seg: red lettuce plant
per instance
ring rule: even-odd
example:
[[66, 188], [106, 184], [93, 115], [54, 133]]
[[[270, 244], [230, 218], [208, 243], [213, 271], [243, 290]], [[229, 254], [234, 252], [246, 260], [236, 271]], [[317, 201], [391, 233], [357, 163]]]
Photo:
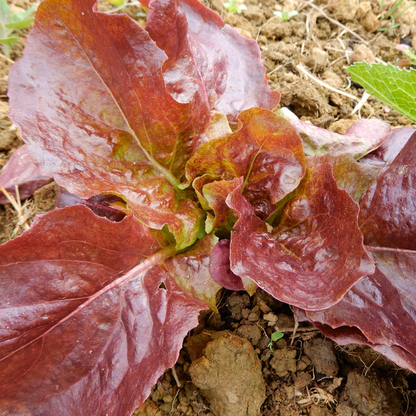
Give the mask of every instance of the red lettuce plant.
[[[279, 93], [269, 90], [256, 41], [244, 38], [196, 0], [150, 0], [146, 31], [125, 15], [110, 15], [98, 12], [93, 0], [45, 0], [40, 6], [22, 59], [11, 70], [9, 80], [11, 115], [44, 177], [52, 177], [64, 189], [57, 210], [38, 216], [28, 231], [0, 248], [0, 413], [11, 415], [128, 415], [144, 400], [163, 371], [174, 365], [186, 333], [196, 326], [199, 310], [216, 307], [216, 295], [221, 286], [253, 293], [259, 286], [280, 300], [295, 306], [299, 319], [310, 320], [329, 335], [372, 345], [401, 365], [416, 372], [416, 344], [406, 335], [415, 328], [415, 303], [411, 296], [415, 273], [415, 159], [414, 140], [387, 140], [390, 128], [381, 121], [359, 121], [344, 138], [333, 133], [290, 122], [272, 112], [279, 102]], [[383, 157], [393, 152], [374, 150], [385, 142], [394, 147], [395, 161]], [[356, 161], [368, 153], [365, 163]]]

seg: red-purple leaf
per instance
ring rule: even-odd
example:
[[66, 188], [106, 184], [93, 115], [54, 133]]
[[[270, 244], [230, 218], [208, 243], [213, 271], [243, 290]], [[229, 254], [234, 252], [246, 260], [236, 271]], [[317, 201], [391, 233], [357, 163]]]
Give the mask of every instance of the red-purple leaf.
[[[175, 363], [185, 334], [197, 324], [198, 312], [207, 305], [183, 292], [159, 264], [175, 252], [174, 246], [162, 247], [155, 235], [131, 216], [118, 223], [99, 217], [84, 206], [74, 206], [60, 210], [55, 210], [36, 219], [31, 228], [20, 237], [0, 247], [0, 326], [2, 330], [0, 341], [0, 413], [7, 414], [101, 416], [108, 415], [129, 416], [138, 405], [142, 403], [163, 371]], [[166, 289], [160, 288], [162, 282]]]
[[338, 344], [343, 345], [355, 344], [366, 345], [383, 355], [401, 367], [409, 369], [414, 372], [416, 372], [416, 358], [411, 354], [402, 348], [395, 345], [389, 347], [384, 345], [377, 344], [373, 344], [367, 340], [367, 339], [358, 328], [349, 326], [334, 328], [328, 325], [313, 321], [306, 315], [304, 310], [294, 307], [295, 316], [298, 322], [302, 322], [307, 321], [313, 323], [313, 325]]
[[416, 141], [412, 139], [407, 142], [393, 162], [361, 198], [361, 211], [360, 218], [365, 239], [376, 263], [376, 271], [372, 276], [364, 278], [352, 287], [338, 304], [326, 310], [312, 312], [306, 311], [306, 317], [337, 342], [344, 344], [348, 342], [367, 344], [387, 356], [399, 365], [416, 372], [416, 303], [414, 297], [416, 290], [416, 249], [415, 206]]
[[215, 235], [210, 234], [200, 240], [184, 253], [167, 259], [164, 263], [168, 272], [183, 291], [193, 298], [203, 300], [211, 309], [216, 310], [216, 294], [221, 288], [216, 281], [211, 275], [210, 270], [210, 256], [213, 249], [217, 243], [218, 239]]
[[119, 222], [127, 215], [125, 213], [109, 205], [112, 203], [125, 203], [122, 199], [114, 195], [100, 195], [84, 200], [60, 187], [55, 203], [55, 208], [63, 208], [75, 205], [84, 205], [91, 209], [96, 215], [110, 219], [108, 220]]
[[[31, 197], [36, 190], [50, 182], [51, 178], [42, 174], [33, 162], [29, 154], [27, 145], [23, 145], [13, 154], [7, 164], [3, 168], [0, 175], [0, 185], [16, 198], [15, 186], [18, 186], [20, 198], [22, 200]], [[6, 197], [0, 192], [0, 204], [6, 204], [10, 203]]]
[[378, 246], [399, 248], [416, 250], [416, 132], [408, 141], [388, 169], [381, 174], [377, 180], [360, 199], [360, 209], [359, 223], [365, 238], [366, 244]]
[[351, 154], [346, 154], [335, 156], [329, 154], [325, 154], [320, 156], [306, 157], [307, 165], [311, 167], [324, 163], [330, 163], [333, 168], [333, 174], [339, 188], [348, 192], [348, 193], [355, 202], [358, 202], [361, 196], [377, 178], [381, 171], [381, 167], [373, 166], [357, 162]]
[[[265, 219], [275, 210], [275, 204], [296, 188], [305, 173], [305, 159], [301, 140], [291, 125], [283, 118], [267, 110], [253, 108], [244, 112], [239, 115], [239, 130], [228, 136], [207, 142], [200, 147], [197, 152], [188, 162], [186, 166], [186, 174], [188, 182], [192, 182], [197, 176], [209, 175], [214, 180], [230, 181], [240, 177], [245, 177], [244, 194], [256, 208], [256, 213]], [[201, 193], [200, 185], [195, 188]], [[204, 189], [208, 188], [204, 180]], [[221, 201], [216, 201], [217, 206]]]
[[230, 269], [230, 240], [224, 239], [219, 241], [213, 249], [211, 255], [209, 270], [212, 277], [216, 282], [225, 288], [231, 290], [237, 291], [244, 290], [243, 282], [240, 277], [236, 276]]
[[339, 134], [313, 125], [296, 118], [291, 118], [290, 122], [296, 129], [303, 141], [306, 156], [322, 155], [328, 153], [334, 156], [350, 153], [355, 159], [359, 159], [371, 151], [380, 147], [387, 138], [391, 128], [389, 124], [377, 119], [362, 119], [355, 122], [347, 131], [344, 135]]
[[234, 226], [236, 231], [231, 234], [231, 270], [239, 276], [251, 278], [255, 283], [277, 299], [308, 310], [316, 310], [332, 306], [340, 300], [351, 286], [364, 276], [374, 273], [374, 264], [364, 249], [362, 235], [357, 225], [358, 205], [343, 191], [337, 187], [330, 164], [323, 164], [309, 169], [297, 190], [295, 198], [289, 201], [285, 207], [280, 225], [270, 233], [266, 224], [255, 215], [253, 209], [238, 188], [229, 195], [226, 203], [238, 213], [239, 219]]
[[386, 141], [377, 149], [371, 152], [361, 159], [359, 161], [362, 162], [384, 168], [389, 166], [393, 162], [395, 158], [416, 130], [411, 128], [399, 128], [395, 129], [392, 129]]
[[279, 104], [280, 93], [271, 91], [265, 76], [265, 69], [262, 63], [260, 51], [256, 41], [245, 37], [223, 22], [220, 16], [207, 8], [197, 0], [153, 0], [141, 2], [149, 7], [146, 29], [159, 48], [165, 51], [169, 59], [163, 65], [164, 78], [170, 93], [180, 102], [189, 102], [196, 97], [202, 108], [215, 110], [225, 114], [231, 122], [236, 122], [239, 112], [253, 107], [259, 107], [271, 110]]
[[161, 68], [166, 56], [143, 29], [126, 15], [111, 15], [95, 11], [94, 0], [72, 0], [70, 4], [48, 0], [41, 3], [36, 16], [36, 21], [26, 44], [24, 56], [11, 70], [9, 78], [9, 89], [12, 119], [20, 129], [23, 139], [28, 143], [31, 155], [45, 175], [54, 177], [57, 183], [84, 199], [100, 194], [109, 193], [124, 197], [132, 213], [149, 227], [161, 229], [166, 223], [176, 238], [178, 250], [195, 242], [202, 213], [177, 187], [184, 172], [185, 163], [191, 155], [193, 138], [204, 126], [205, 117], [195, 103], [183, 104], [176, 102], [166, 89]]
[[[372, 253], [377, 265], [376, 271], [372, 276], [364, 278], [352, 287], [338, 304], [326, 310], [312, 312], [306, 311], [306, 317], [328, 336], [342, 345], [350, 343], [366, 344], [386, 355], [400, 366], [416, 372], [416, 306], [413, 294], [416, 292], [416, 251], [412, 253], [401, 252], [391, 252], [388, 248], [383, 251]], [[399, 351], [404, 350], [406, 355]]]

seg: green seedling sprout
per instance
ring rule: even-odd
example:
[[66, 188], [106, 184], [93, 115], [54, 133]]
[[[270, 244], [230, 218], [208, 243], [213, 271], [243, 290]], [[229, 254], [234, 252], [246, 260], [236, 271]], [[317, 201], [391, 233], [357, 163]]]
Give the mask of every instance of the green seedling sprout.
[[273, 14], [279, 17], [284, 21], [288, 21], [289, 20], [293, 17], [299, 14], [298, 13], [296, 10], [292, 10], [294, 11], [285, 12], [287, 11], [274, 11]]
[[0, 0], [0, 44], [2, 44], [4, 55], [8, 58], [10, 58], [10, 51], [17, 41], [19, 37], [13, 32], [18, 29], [23, 29], [29, 27], [33, 22], [35, 18], [30, 16], [36, 11], [38, 5], [33, 6], [22, 12], [12, 13], [12, 12], [6, 0]]
[[228, 12], [232, 13], [236, 13], [240, 14], [242, 11], [247, 9], [247, 6], [244, 4], [237, 4], [237, 1], [235, 0], [229, 0], [229, 2], [223, 3], [224, 7], [227, 11]]
[[[413, 2], [407, 7], [394, 16], [393, 15], [398, 9], [400, 7], [404, 0], [396, 0], [393, 4], [393, 6], [387, 11], [387, 15], [385, 17], [383, 11], [380, 16], [380, 17], [385, 20], [391, 19], [391, 26], [389, 27], [383, 27], [378, 30], [381, 32], [383, 32], [389, 29], [394, 29], [400, 26], [396, 21], [400, 16], [412, 7], [416, 5], [416, 2]], [[382, 11], [384, 7], [384, 0], [381, 0], [379, 4], [381, 9]]]
[[283, 338], [284, 334], [281, 332], [275, 331], [277, 332], [275, 332], [271, 334], [271, 338], [269, 342], [267, 347], [268, 347], [272, 355], [273, 355], [275, 350], [272, 347], [272, 343], [277, 341], [282, 338]]

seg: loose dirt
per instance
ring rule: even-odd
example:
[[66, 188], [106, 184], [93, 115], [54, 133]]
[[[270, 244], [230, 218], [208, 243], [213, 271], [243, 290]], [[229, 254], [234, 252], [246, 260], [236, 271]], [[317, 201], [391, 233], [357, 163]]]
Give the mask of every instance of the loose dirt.
[[[260, 411], [262, 416], [325, 416], [416, 415], [416, 376], [399, 368], [367, 347], [355, 346], [339, 347], [312, 327], [302, 323], [297, 329], [290, 307], [275, 300], [260, 289], [251, 299], [246, 293], [222, 290], [218, 302], [219, 313], [208, 311], [201, 313], [199, 326], [189, 334], [174, 369], [166, 371], [155, 386], [149, 399], [133, 414], [144, 416], [188, 415], [211, 416], [216, 408], [231, 409], [227, 400], [239, 403], [247, 399], [256, 406], [265, 399]], [[351, 83], [344, 66], [365, 59], [373, 63], [380, 60], [395, 64], [405, 57], [395, 46], [401, 42], [416, 48], [416, 7], [411, 8], [395, 21], [400, 24], [395, 30], [377, 31], [381, 27], [388, 27], [392, 21], [382, 21], [380, 5], [377, 1], [341, 0], [318, 0], [312, 5], [304, 0], [245, 0], [246, 9], [242, 14], [226, 13], [221, 0], [204, 0], [204, 4], [218, 12], [225, 21], [245, 36], [256, 39], [259, 44], [271, 87], [281, 93], [281, 105], [287, 107], [298, 116], [318, 126], [342, 133], [358, 118], [376, 117], [387, 121], [394, 127], [413, 125], [408, 119], [372, 97], [363, 106], [359, 112], [351, 114], [357, 102], [320, 84], [300, 70], [300, 65], [317, 79], [338, 90], [351, 94], [360, 99], [364, 91], [358, 84]], [[0, 55], [0, 169], [22, 143], [15, 127], [8, 118], [7, 80], [11, 61]], [[52, 209], [58, 186], [52, 183], [37, 191], [34, 197], [24, 202], [29, 224], [35, 215]], [[0, 207], [0, 244], [24, 232], [15, 211], [8, 205]], [[231, 365], [230, 361], [244, 349], [245, 361], [258, 370], [262, 380], [255, 379], [256, 387], [247, 392], [243, 385], [247, 378], [247, 366]], [[197, 360], [207, 360], [216, 347], [219, 351], [214, 368], [203, 377]], [[19, 40], [11, 55], [12, 62], [20, 58], [28, 30], [21, 30]], [[144, 26], [143, 8], [131, 5], [125, 11]], [[226, 391], [234, 383], [237, 396], [212, 397], [208, 390]], [[286, 22], [272, 13], [296, 10], [300, 13]], [[16, 0], [8, 2], [24, 9], [35, 3], [27, 0]], [[273, 332], [282, 332], [284, 337], [275, 342], [269, 342]], [[253, 407], [247, 406], [247, 413], [239, 409], [235, 416], [253, 415]], [[114, 6], [103, 0], [98, 2], [102, 10], [111, 10]], [[222, 410], [224, 416], [232, 415], [233, 410]], [[222, 375], [212, 384], [213, 373]], [[229, 347], [222, 345], [230, 339]]]

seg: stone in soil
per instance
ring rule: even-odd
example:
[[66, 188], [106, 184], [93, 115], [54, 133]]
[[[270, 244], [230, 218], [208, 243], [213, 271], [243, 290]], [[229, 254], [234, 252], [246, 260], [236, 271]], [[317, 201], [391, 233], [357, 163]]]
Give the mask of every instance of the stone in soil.
[[210, 404], [211, 411], [218, 416], [258, 416], [260, 408], [265, 399], [265, 384], [262, 376], [261, 365], [250, 342], [235, 335], [229, 334], [228, 331], [222, 331], [217, 338], [207, 344], [202, 357], [192, 363], [189, 369], [193, 384], [201, 389], [201, 393], [206, 397]]
[[386, 380], [379, 378], [374, 374], [362, 375], [361, 371], [353, 370], [348, 375], [347, 383], [341, 397], [341, 401], [348, 406], [357, 410], [360, 415], [367, 416], [373, 415], [394, 416], [400, 415], [400, 401], [396, 391], [389, 386]]
[[304, 344], [304, 351], [306, 355], [310, 358], [314, 366], [317, 373], [322, 374], [326, 376], [333, 376], [337, 374], [339, 370], [338, 364], [333, 343], [330, 340], [321, 338], [314, 338], [313, 340], [309, 341]]

